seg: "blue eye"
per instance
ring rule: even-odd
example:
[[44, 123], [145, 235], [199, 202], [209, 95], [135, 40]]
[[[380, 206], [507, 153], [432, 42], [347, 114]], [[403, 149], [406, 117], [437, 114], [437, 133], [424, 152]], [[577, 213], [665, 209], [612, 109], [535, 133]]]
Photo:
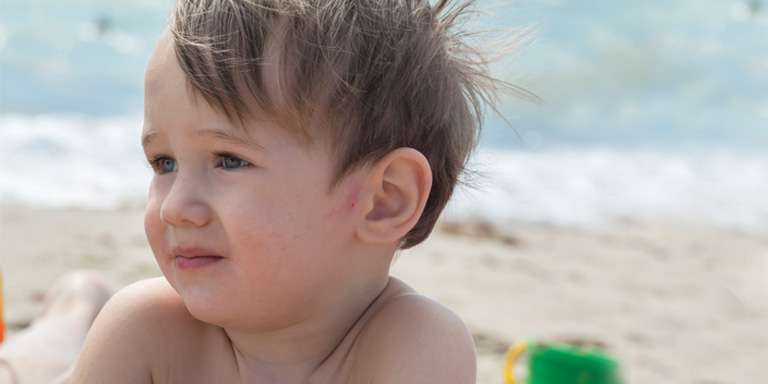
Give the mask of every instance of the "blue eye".
[[160, 168], [163, 174], [164, 173], [174, 172], [178, 170], [178, 165], [176, 161], [172, 159], [168, 158], [165, 158], [161, 160], [160, 164]]
[[159, 174], [163, 174], [178, 171], [178, 164], [175, 160], [168, 157], [160, 156], [150, 161], [150, 164], [155, 171]]
[[221, 166], [226, 169], [235, 169], [250, 166], [250, 163], [236, 156], [228, 154], [221, 154]]

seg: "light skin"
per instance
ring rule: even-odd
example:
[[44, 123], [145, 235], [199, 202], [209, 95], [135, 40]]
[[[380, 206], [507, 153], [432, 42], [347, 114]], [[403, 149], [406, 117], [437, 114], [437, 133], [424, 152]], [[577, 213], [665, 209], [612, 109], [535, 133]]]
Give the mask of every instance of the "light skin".
[[91, 271], [77, 270], [60, 277], [50, 288], [45, 297], [41, 312], [31, 325], [0, 344], [0, 383], [26, 383], [55, 384], [68, 383], [72, 373], [73, 364], [77, 359], [87, 333], [100, 309], [112, 294], [103, 280]]
[[400, 239], [418, 222], [431, 186], [430, 167], [423, 155], [411, 148], [399, 148], [375, 163], [362, 166], [333, 187], [334, 156], [319, 139], [309, 145], [267, 119], [250, 118], [240, 127], [194, 95], [174, 55], [170, 37], [166, 32], [152, 57], [146, 73], [143, 145], [154, 172], [145, 218], [146, 235], [165, 278], [140, 282], [118, 293], [106, 306], [90, 331], [73, 377], [72, 383], [118, 382], [123, 383], [313, 383], [475, 383], [475, 357], [471, 336], [461, 320], [447, 308], [418, 294], [402, 282], [389, 276], [389, 269]]

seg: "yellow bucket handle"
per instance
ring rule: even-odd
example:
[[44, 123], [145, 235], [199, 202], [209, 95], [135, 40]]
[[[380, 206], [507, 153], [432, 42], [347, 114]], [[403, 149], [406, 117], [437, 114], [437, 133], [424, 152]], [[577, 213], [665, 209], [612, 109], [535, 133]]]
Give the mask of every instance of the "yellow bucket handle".
[[516, 342], [507, 350], [504, 361], [504, 376], [506, 384], [521, 384], [515, 381], [513, 370], [514, 365], [521, 355], [527, 350], [528, 346], [528, 342], [524, 340], [521, 340]]

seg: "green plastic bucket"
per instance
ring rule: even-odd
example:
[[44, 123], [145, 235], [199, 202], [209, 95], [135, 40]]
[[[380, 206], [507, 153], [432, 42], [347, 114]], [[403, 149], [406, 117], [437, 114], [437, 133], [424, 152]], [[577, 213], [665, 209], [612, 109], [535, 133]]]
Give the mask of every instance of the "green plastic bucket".
[[[619, 373], [619, 365], [613, 357], [602, 349], [589, 347], [583, 347], [562, 343], [538, 343], [530, 341], [522, 341], [512, 346], [507, 354], [504, 374], [507, 384], [621, 384]], [[515, 363], [522, 358], [527, 354], [528, 378], [524, 381], [518, 381], [515, 377]]]

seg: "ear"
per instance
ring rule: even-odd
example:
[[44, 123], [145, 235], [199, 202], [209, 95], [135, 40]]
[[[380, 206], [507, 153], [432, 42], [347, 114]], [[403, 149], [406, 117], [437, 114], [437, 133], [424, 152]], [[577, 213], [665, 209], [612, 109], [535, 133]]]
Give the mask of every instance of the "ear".
[[365, 177], [364, 190], [361, 196], [363, 200], [361, 205], [363, 217], [356, 231], [357, 237], [368, 243], [375, 244], [384, 244], [397, 242], [414, 227], [420, 218], [426, 204], [432, 184], [432, 176], [431, 169], [427, 160], [422, 153], [412, 148], [398, 148], [385, 156], [371, 167]]

